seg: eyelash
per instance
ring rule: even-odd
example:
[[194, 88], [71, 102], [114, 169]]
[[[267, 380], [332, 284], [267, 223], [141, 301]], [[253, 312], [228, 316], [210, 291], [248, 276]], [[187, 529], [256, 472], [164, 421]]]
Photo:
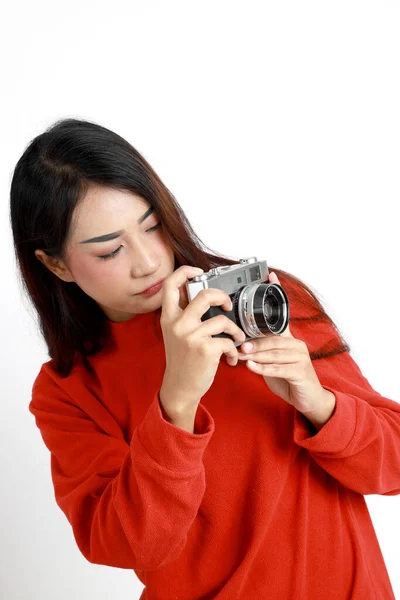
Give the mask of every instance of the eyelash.
[[[101, 256], [98, 257], [103, 260], [108, 260], [113, 258], [119, 254], [119, 252], [122, 246], [121, 246], [111, 253], [107, 255]], [[160, 222], [146, 231], [148, 232], [152, 232], [156, 230], [161, 226], [161, 222]]]

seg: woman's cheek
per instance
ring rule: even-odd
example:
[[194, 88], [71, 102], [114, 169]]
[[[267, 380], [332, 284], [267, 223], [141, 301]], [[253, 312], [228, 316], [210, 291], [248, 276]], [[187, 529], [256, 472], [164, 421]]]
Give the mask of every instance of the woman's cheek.
[[99, 286], [106, 285], [110, 291], [110, 288], [113, 281], [116, 285], [120, 278], [119, 276], [119, 272], [121, 268], [117, 257], [116, 259], [111, 259], [108, 261], [103, 261], [99, 259], [99, 264], [94, 265], [91, 269], [91, 276], [93, 283]]
[[85, 257], [83, 259], [77, 260], [74, 269], [74, 274], [78, 284], [80, 283], [88, 285], [92, 285], [101, 284], [107, 280], [109, 281], [110, 277], [110, 270], [106, 268], [106, 264], [102, 264], [101, 260], [96, 261], [93, 257]]

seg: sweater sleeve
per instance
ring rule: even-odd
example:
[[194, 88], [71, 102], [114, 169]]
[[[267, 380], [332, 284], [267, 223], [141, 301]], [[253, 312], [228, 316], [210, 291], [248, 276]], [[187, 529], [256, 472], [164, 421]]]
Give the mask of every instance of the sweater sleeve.
[[188, 531], [196, 516], [205, 491], [205, 473], [202, 457], [214, 430], [214, 422], [209, 412], [200, 403], [196, 414], [194, 433], [190, 433], [171, 424], [163, 418], [157, 390], [142, 421], [134, 431], [129, 445], [125, 440], [120, 429], [113, 425], [115, 432], [112, 436], [75, 403], [71, 397], [54, 382], [39, 384], [37, 379], [32, 389], [32, 398], [29, 407], [51, 456], [51, 473], [56, 501], [71, 525], [76, 542], [82, 554], [90, 563], [140, 570], [153, 570], [174, 562], [186, 545]]
[[[391, 399], [384, 397], [376, 391], [372, 387], [348, 352], [344, 352], [327, 358], [314, 360], [313, 365], [322, 386], [334, 394], [337, 402], [332, 416], [322, 428], [314, 434], [306, 417], [297, 410], [294, 415], [294, 442], [306, 449], [320, 466], [342, 484], [352, 490], [364, 495], [370, 494], [393, 495], [400, 495], [400, 404]], [[338, 337], [332, 326], [326, 323], [321, 326], [320, 336], [321, 342]]]

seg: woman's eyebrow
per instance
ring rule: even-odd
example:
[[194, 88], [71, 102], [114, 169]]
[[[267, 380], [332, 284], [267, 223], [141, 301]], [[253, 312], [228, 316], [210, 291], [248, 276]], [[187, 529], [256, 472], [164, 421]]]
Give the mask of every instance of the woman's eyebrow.
[[[121, 230], [119, 231], [99, 236], [84, 240], [80, 242], [81, 244], [92, 243], [105, 242], [116, 238], [120, 236], [125, 233], [125, 230]], [[140, 224], [154, 211], [154, 207], [152, 206], [138, 219], [137, 223]]]

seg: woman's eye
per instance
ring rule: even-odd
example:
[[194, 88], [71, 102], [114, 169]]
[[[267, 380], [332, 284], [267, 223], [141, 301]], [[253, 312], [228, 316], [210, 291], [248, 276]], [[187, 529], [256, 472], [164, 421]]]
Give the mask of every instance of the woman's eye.
[[114, 257], [115, 256], [119, 253], [120, 249], [122, 246], [116, 249], [116, 250], [109, 254], [102, 256], [98, 257], [104, 260], [107, 260]]
[[[99, 256], [100, 259], [105, 260], [111, 259], [113, 258], [119, 253], [122, 246], [116, 249], [116, 250], [109, 254], [101, 256]], [[154, 226], [146, 231], [147, 232], [152, 232], [156, 230], [161, 226], [161, 222], [160, 222]]]

